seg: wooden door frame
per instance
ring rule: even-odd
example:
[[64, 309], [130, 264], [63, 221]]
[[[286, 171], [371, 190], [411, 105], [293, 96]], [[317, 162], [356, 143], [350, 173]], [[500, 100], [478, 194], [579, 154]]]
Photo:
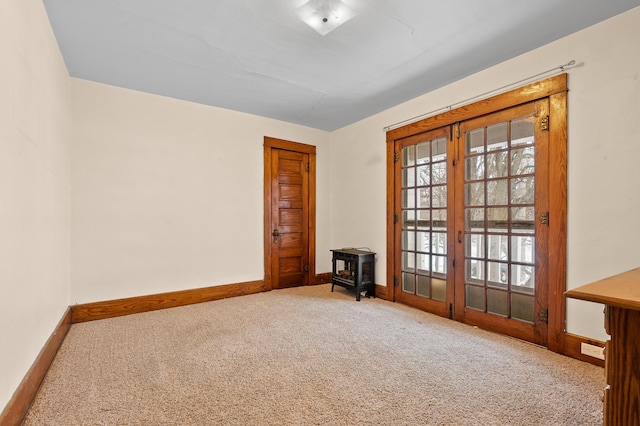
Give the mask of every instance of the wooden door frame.
[[309, 190], [309, 204], [308, 221], [309, 249], [308, 254], [309, 264], [308, 281], [307, 285], [316, 284], [316, 246], [316, 148], [315, 146], [264, 136], [264, 225], [263, 230], [264, 252], [264, 286], [267, 291], [272, 290], [272, 270], [271, 266], [272, 256], [271, 244], [272, 204], [272, 178], [271, 173], [272, 149], [284, 150], [306, 154], [309, 154], [309, 174], [308, 178]]
[[[559, 75], [527, 85], [517, 89], [421, 120], [387, 132], [386, 138], [387, 146], [387, 285], [393, 286], [396, 279], [396, 257], [395, 228], [394, 217], [400, 214], [395, 211], [394, 195], [396, 186], [394, 168], [395, 159], [399, 153], [395, 153], [395, 141], [403, 138], [477, 117], [529, 102], [549, 97], [549, 112], [551, 119], [549, 125], [549, 182], [554, 182], [549, 187], [549, 237], [548, 266], [549, 306], [547, 348], [552, 351], [565, 353], [569, 351], [565, 343], [566, 303], [564, 297], [566, 282], [567, 183], [567, 73]], [[390, 300], [395, 301], [394, 291], [387, 291]]]

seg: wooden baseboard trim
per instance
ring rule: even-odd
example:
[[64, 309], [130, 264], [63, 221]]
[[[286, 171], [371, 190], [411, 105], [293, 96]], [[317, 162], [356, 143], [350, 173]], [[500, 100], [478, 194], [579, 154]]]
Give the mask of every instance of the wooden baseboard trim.
[[324, 273], [318, 274], [315, 276], [314, 285], [324, 284], [331, 283], [332, 275], [331, 271], [328, 273]]
[[388, 288], [389, 287], [376, 284], [375, 289], [375, 293], [376, 297], [386, 300], [389, 300], [388, 293], [387, 294]]
[[564, 355], [583, 361], [590, 363], [597, 366], [604, 367], [605, 362], [597, 358], [585, 355], [581, 353], [581, 344], [586, 343], [601, 347], [605, 346], [604, 342], [566, 333], [564, 337], [564, 346], [561, 352]]
[[266, 291], [264, 281], [256, 281], [179, 291], [129, 298], [75, 305], [71, 307], [72, 317], [72, 323], [76, 323], [109, 318], [169, 308], [239, 296], [257, 293]]
[[67, 308], [61, 319], [48, 339], [32, 365], [21, 382], [8, 403], [0, 415], [0, 425], [5, 425], [10, 426], [22, 424], [26, 415], [34, 400], [38, 390], [72, 324], [71, 317], [71, 309]]

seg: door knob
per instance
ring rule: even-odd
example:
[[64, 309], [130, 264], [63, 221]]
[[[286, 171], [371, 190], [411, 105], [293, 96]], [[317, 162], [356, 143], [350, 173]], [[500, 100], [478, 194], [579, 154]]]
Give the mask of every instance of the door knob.
[[272, 232], [273, 242], [277, 244], [280, 234], [277, 228]]

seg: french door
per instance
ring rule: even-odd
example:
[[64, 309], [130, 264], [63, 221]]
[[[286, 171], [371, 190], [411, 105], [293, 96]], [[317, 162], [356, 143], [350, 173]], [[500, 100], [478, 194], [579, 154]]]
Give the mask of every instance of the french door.
[[448, 128], [441, 128], [403, 139], [397, 142], [397, 150], [400, 154], [395, 173], [401, 189], [396, 192], [396, 203], [400, 214], [395, 218], [398, 224], [396, 236], [397, 246], [402, 249], [397, 252], [399, 269], [396, 279], [395, 300], [444, 316], [451, 314], [453, 294], [453, 277], [450, 273], [449, 258], [454, 249], [452, 240], [453, 218], [452, 211], [454, 191], [451, 190], [450, 178], [453, 174], [452, 152]]
[[457, 266], [455, 271], [456, 317], [461, 320], [546, 346], [547, 326], [546, 320], [548, 288], [547, 270], [548, 236], [548, 133], [545, 129], [549, 100], [544, 99], [461, 123], [457, 145], [458, 166], [453, 181], [456, 188], [456, 248], [454, 256]]
[[548, 338], [549, 280], [549, 196], [551, 183], [549, 179], [549, 98], [545, 97], [494, 112], [394, 139], [393, 187], [393, 261], [394, 299], [430, 312], [546, 346]]

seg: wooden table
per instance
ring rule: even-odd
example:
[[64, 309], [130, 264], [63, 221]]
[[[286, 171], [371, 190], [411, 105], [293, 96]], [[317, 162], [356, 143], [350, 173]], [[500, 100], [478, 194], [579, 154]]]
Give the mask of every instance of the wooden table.
[[604, 393], [604, 425], [640, 425], [640, 267], [566, 292], [566, 297], [605, 304], [605, 330], [611, 336], [605, 347], [605, 371], [606, 385]]

